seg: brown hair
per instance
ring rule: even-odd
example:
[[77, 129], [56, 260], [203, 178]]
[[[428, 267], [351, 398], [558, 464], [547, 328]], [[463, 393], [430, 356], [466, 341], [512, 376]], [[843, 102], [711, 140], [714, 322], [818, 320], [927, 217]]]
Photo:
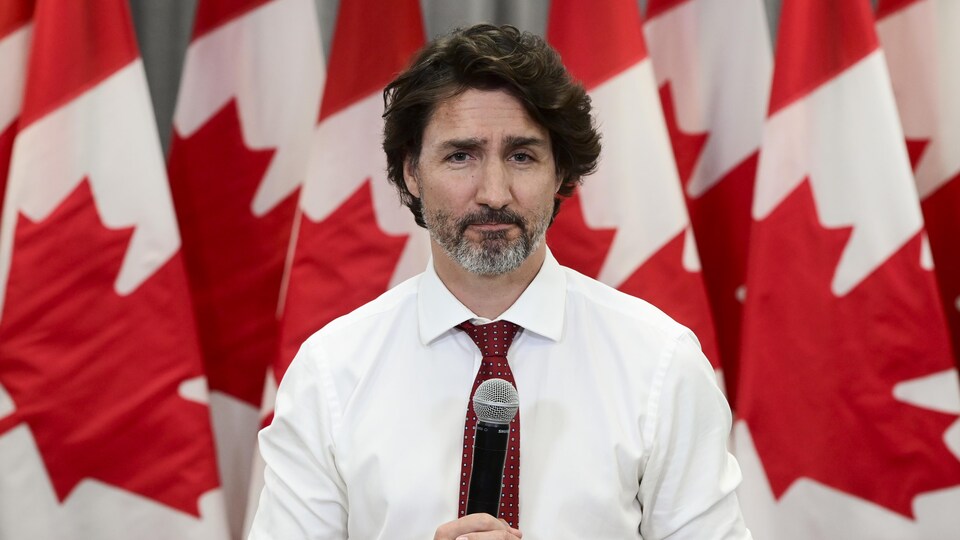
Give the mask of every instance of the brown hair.
[[550, 135], [556, 169], [561, 181], [553, 212], [555, 218], [563, 199], [571, 196], [582, 178], [595, 170], [600, 151], [600, 136], [593, 124], [590, 99], [582, 86], [573, 80], [563, 65], [558, 54], [540, 37], [508, 25], [479, 24], [468, 28], [460, 28], [427, 44], [414, 58], [411, 66], [397, 76], [383, 91], [385, 124], [383, 146], [388, 162], [388, 179], [396, 186], [402, 203], [409, 207], [419, 226], [425, 227], [420, 200], [410, 193], [404, 180], [404, 160], [409, 157], [415, 163], [419, 157], [426, 125], [437, 105], [471, 88], [484, 90], [503, 89], [515, 96], [534, 120], [547, 129]]

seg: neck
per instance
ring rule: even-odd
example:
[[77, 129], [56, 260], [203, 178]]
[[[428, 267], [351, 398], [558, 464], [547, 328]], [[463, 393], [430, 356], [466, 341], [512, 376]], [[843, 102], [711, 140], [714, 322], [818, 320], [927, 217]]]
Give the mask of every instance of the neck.
[[465, 306], [478, 316], [489, 319], [496, 319], [516, 301], [538, 273], [545, 259], [546, 247], [544, 242], [515, 270], [505, 274], [493, 276], [485, 276], [472, 273], [466, 270], [455, 261], [436, 243], [432, 241], [431, 246], [437, 275], [451, 293]]

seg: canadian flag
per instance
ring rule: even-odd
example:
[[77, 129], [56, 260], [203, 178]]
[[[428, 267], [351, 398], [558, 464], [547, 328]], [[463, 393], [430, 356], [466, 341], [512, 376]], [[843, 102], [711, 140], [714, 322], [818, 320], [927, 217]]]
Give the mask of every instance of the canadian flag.
[[750, 208], [773, 67], [768, 25], [762, 0], [649, 0], [644, 29], [675, 156], [702, 262], [704, 279], [714, 318], [728, 400], [735, 405], [742, 311], [750, 222]]
[[563, 206], [548, 234], [548, 241], [559, 262], [621, 290], [647, 300], [692, 329], [699, 338], [705, 354], [717, 368], [716, 338], [700, 270], [700, 264], [654, 79], [652, 65], [646, 51], [639, 8], [634, 0], [620, 0], [598, 3], [585, 0], [554, 0], [551, 5], [546, 34], [573, 76], [584, 84], [592, 99], [596, 121], [603, 133], [603, 151], [598, 169]]
[[960, 26], [960, 4], [954, 1], [930, 0], [881, 0], [878, 7], [877, 31], [886, 56], [895, 95], [917, 184], [941, 294], [951, 331], [955, 351], [960, 351], [960, 248], [955, 240], [960, 236], [960, 36], [957, 31]]
[[739, 496], [747, 522], [758, 538], [799, 539], [861, 538], [898, 540], [954, 538], [960, 524], [960, 393], [945, 322], [939, 304], [920, 210], [884, 58], [878, 44], [869, 1], [785, 0], [782, 6], [772, 89], [755, 191], [744, 317], [743, 351], [735, 444], [745, 478]]
[[399, 204], [395, 188], [385, 179], [386, 160], [381, 147], [383, 102], [382, 89], [401, 71], [424, 42], [424, 32], [418, 0], [379, 2], [372, 0], [345, 0], [341, 2], [329, 60], [329, 70], [307, 175], [300, 201], [302, 215], [295, 233], [295, 247], [285, 296], [280, 355], [274, 371], [279, 381], [303, 340], [332, 320], [364, 304], [401, 281], [424, 270], [429, 254], [429, 236], [416, 225], [410, 211]]
[[[381, 148], [383, 100], [382, 90], [407, 64], [412, 54], [424, 44], [423, 25], [418, 0], [401, 0], [384, 3], [373, 0], [341, 0], [317, 125], [308, 141], [310, 154], [290, 243], [291, 250], [281, 292], [281, 327], [279, 351], [269, 374], [264, 399], [264, 423], [271, 422], [276, 380], [280, 381], [300, 346], [309, 336], [337, 317], [365, 304], [399, 282], [422, 271], [429, 256], [429, 236], [417, 226], [410, 211], [400, 206], [395, 189], [386, 179], [386, 159]], [[264, 462], [258, 452], [254, 457], [245, 531], [249, 531], [263, 485]]]
[[312, 136], [320, 102], [325, 69], [314, 0], [199, 0], [192, 40], [187, 50], [177, 107], [174, 116], [174, 134], [169, 160], [170, 182], [183, 240], [183, 249], [211, 393], [210, 402], [218, 456], [231, 527], [238, 535], [243, 525], [266, 374], [276, 354], [279, 336], [278, 302], [282, 276], [300, 186], [305, 175]]
[[0, 81], [4, 81], [0, 86], [0, 209], [2, 209], [9, 165], [13, 142], [17, 131], [17, 121], [21, 109], [26, 73], [26, 66], [32, 31], [31, 19], [34, 7], [34, 0], [12, 0], [0, 10]]
[[0, 230], [0, 537], [34, 539], [227, 538], [225, 515], [217, 474], [207, 401], [207, 391], [180, 250], [180, 241], [144, 74], [126, 0], [91, 0], [64, 2], [37, 0], [25, 93]]

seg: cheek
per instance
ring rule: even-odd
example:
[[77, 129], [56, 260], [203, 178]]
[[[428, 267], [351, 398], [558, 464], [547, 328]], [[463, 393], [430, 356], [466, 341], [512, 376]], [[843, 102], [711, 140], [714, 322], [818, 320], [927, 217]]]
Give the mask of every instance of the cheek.
[[527, 208], [535, 208], [540, 209], [548, 207], [552, 210], [556, 196], [556, 186], [554, 183], [540, 182], [528, 184], [524, 187], [520, 188], [516, 194], [516, 198]]
[[421, 186], [422, 195], [424, 199], [429, 199], [436, 203], [447, 205], [468, 205], [472, 199], [475, 192], [473, 188], [474, 180], [469, 174], [446, 174], [423, 179]]
[[439, 211], [445, 214], [459, 213], [466, 204], [464, 199], [456, 190], [452, 189], [448, 186], [423, 183], [421, 186], [421, 200], [425, 209], [431, 212], [435, 212]]

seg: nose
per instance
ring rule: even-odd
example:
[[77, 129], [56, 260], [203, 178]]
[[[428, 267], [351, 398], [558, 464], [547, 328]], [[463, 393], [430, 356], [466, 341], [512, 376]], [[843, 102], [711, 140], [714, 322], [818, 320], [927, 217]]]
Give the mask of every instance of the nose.
[[493, 160], [489, 160], [480, 171], [480, 176], [477, 182], [476, 202], [494, 209], [504, 208], [512, 201], [511, 182], [509, 174], [504, 165]]

